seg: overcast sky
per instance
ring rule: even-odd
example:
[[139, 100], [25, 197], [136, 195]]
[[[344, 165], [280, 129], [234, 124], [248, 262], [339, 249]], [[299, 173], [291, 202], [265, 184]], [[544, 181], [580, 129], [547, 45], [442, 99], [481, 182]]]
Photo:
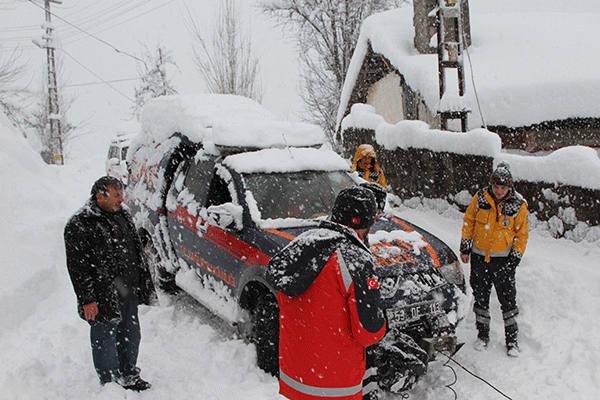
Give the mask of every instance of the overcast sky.
[[[62, 5], [51, 4], [52, 22], [60, 42], [58, 56], [62, 58], [62, 81], [68, 85], [64, 92], [75, 99], [70, 115], [72, 122], [87, 121], [91, 132], [112, 131], [125, 119], [129, 118], [139, 71], [134, 57], [140, 57], [144, 44], [153, 50], [158, 42], [171, 51], [178, 68], [168, 70], [175, 88], [182, 94], [205, 92], [204, 86], [192, 58], [192, 37], [186, 25], [189, 10], [209, 38], [213, 34], [215, 17], [218, 13], [220, 0], [104, 0], [100, 1], [80, 0], [62, 0]], [[260, 60], [261, 82], [264, 89], [263, 105], [283, 119], [298, 120], [303, 106], [297, 93], [298, 77], [298, 62], [291, 36], [276, 25], [274, 20], [258, 13], [254, 0], [237, 0], [246, 27], [251, 33], [254, 55]], [[0, 0], [0, 57], [4, 59], [18, 46], [22, 54], [20, 60], [28, 64], [28, 76], [23, 81], [32, 90], [40, 90], [42, 79], [47, 79], [45, 51], [35, 46], [30, 39], [44, 34], [41, 25], [45, 19], [42, 0], [32, 3], [26, 0]]]

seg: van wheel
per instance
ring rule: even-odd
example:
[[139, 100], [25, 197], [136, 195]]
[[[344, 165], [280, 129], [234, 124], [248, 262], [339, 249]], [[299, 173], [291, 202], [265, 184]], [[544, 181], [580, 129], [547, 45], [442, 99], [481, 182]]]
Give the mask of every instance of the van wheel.
[[257, 355], [257, 365], [266, 372], [277, 377], [279, 374], [279, 313], [277, 302], [273, 295], [269, 293], [260, 295], [257, 301], [256, 306], [251, 315], [252, 323], [253, 327], [252, 331], [251, 342], [255, 344]]
[[175, 276], [167, 271], [162, 265], [160, 256], [154, 245], [152, 240], [150, 237], [146, 236], [143, 240], [144, 247], [143, 248], [152, 278], [154, 283], [157, 288], [167, 293], [172, 294], [177, 293], [179, 290], [175, 282]]

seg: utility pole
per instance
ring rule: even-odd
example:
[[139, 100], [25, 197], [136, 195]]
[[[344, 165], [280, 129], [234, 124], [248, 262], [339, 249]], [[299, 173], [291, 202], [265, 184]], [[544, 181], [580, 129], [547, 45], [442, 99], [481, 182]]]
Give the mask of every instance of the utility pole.
[[43, 43], [33, 40], [33, 43], [42, 48], [45, 48], [47, 53], [48, 87], [48, 116], [50, 128], [50, 149], [55, 164], [64, 165], [61, 125], [60, 120], [58, 100], [57, 79], [55, 55], [55, 44], [53, 36], [53, 28], [51, 21], [50, 3], [62, 4], [62, 0], [45, 0], [45, 23], [44, 27], [46, 31], [42, 37]]

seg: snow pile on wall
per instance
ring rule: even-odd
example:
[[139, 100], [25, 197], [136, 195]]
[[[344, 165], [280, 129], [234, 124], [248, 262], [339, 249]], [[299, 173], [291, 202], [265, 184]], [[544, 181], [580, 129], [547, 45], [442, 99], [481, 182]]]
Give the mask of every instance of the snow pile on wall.
[[342, 131], [350, 127], [374, 130], [377, 142], [389, 151], [398, 148], [422, 148], [440, 152], [444, 151], [465, 154], [487, 155], [493, 157], [499, 153], [501, 148], [501, 141], [498, 135], [483, 129], [478, 129], [465, 133], [436, 130], [430, 130], [428, 125], [424, 122], [415, 120], [404, 120], [394, 124], [387, 123], [382, 116], [376, 114], [375, 108], [369, 105], [361, 104], [354, 104], [351, 109], [351, 113], [342, 120]]
[[539, 157], [503, 153], [496, 156], [496, 162], [505, 161], [509, 163], [514, 174], [521, 180], [533, 182], [544, 182], [560, 184], [567, 184], [592, 189], [600, 189], [600, 159], [597, 152], [591, 148], [583, 146], [573, 146], [559, 149], [547, 155]]
[[476, 129], [466, 133], [435, 130], [430, 130], [425, 123], [418, 121], [401, 121], [396, 124], [390, 124], [384, 121], [382, 117], [376, 114], [373, 106], [358, 104], [353, 106], [351, 112], [342, 122], [343, 130], [352, 127], [362, 129], [370, 129], [375, 131], [375, 140], [387, 150], [414, 148], [428, 149], [435, 152], [445, 152], [488, 156], [494, 158], [494, 166], [503, 161], [508, 162], [515, 179], [532, 182], [542, 182], [571, 185], [591, 189], [600, 189], [600, 160], [596, 151], [584, 146], [566, 147], [544, 156], [537, 156], [503, 153], [501, 147], [501, 141], [497, 135], [484, 129]]
[[217, 94], [195, 94], [191, 95], [181, 95], [165, 96], [149, 100], [142, 113], [142, 125], [144, 140], [160, 142], [177, 131], [198, 142], [211, 141], [220, 146], [244, 146], [258, 148], [297, 146], [310, 146], [322, 144], [325, 136], [321, 128], [314, 125], [298, 122], [279, 121], [275, 115], [253, 100], [241, 96]]

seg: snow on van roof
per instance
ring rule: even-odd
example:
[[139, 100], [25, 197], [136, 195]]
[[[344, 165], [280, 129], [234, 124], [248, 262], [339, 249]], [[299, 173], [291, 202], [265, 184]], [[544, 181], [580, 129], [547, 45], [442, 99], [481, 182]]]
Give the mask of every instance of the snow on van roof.
[[333, 151], [324, 147], [319, 149], [307, 148], [266, 149], [258, 151], [237, 154], [226, 157], [223, 163], [228, 166], [241, 173], [276, 173], [310, 171], [331, 171], [342, 170], [349, 171], [350, 169], [346, 160]]
[[160, 142], [178, 131], [197, 143], [210, 141], [217, 145], [231, 147], [245, 147], [262, 148], [292, 146], [312, 146], [324, 143], [325, 135], [320, 127], [300, 122], [279, 121], [276, 116], [258, 103], [248, 98], [235, 95], [213, 94], [193, 94], [166, 96], [153, 99], [146, 104], [142, 113], [142, 130], [149, 140]]
[[[463, 99], [459, 100], [456, 73], [447, 73], [448, 102], [460, 102], [472, 112], [469, 118], [469, 129], [479, 128], [484, 120], [486, 125], [524, 126], [541, 122], [571, 118], [600, 117], [600, 71], [598, 67], [600, 47], [599, 7], [574, 0], [506, 0], [502, 2], [479, 0], [469, 2], [472, 44], [463, 58], [467, 91]], [[406, 3], [399, 8], [370, 16], [364, 21], [355, 51], [349, 67], [342, 93], [338, 117], [340, 124], [370, 42], [375, 53], [384, 55], [404, 77], [408, 86], [420, 93], [430, 108], [443, 107], [439, 99], [437, 54], [419, 54], [414, 46], [413, 7]], [[478, 99], [482, 110], [479, 114]]]

